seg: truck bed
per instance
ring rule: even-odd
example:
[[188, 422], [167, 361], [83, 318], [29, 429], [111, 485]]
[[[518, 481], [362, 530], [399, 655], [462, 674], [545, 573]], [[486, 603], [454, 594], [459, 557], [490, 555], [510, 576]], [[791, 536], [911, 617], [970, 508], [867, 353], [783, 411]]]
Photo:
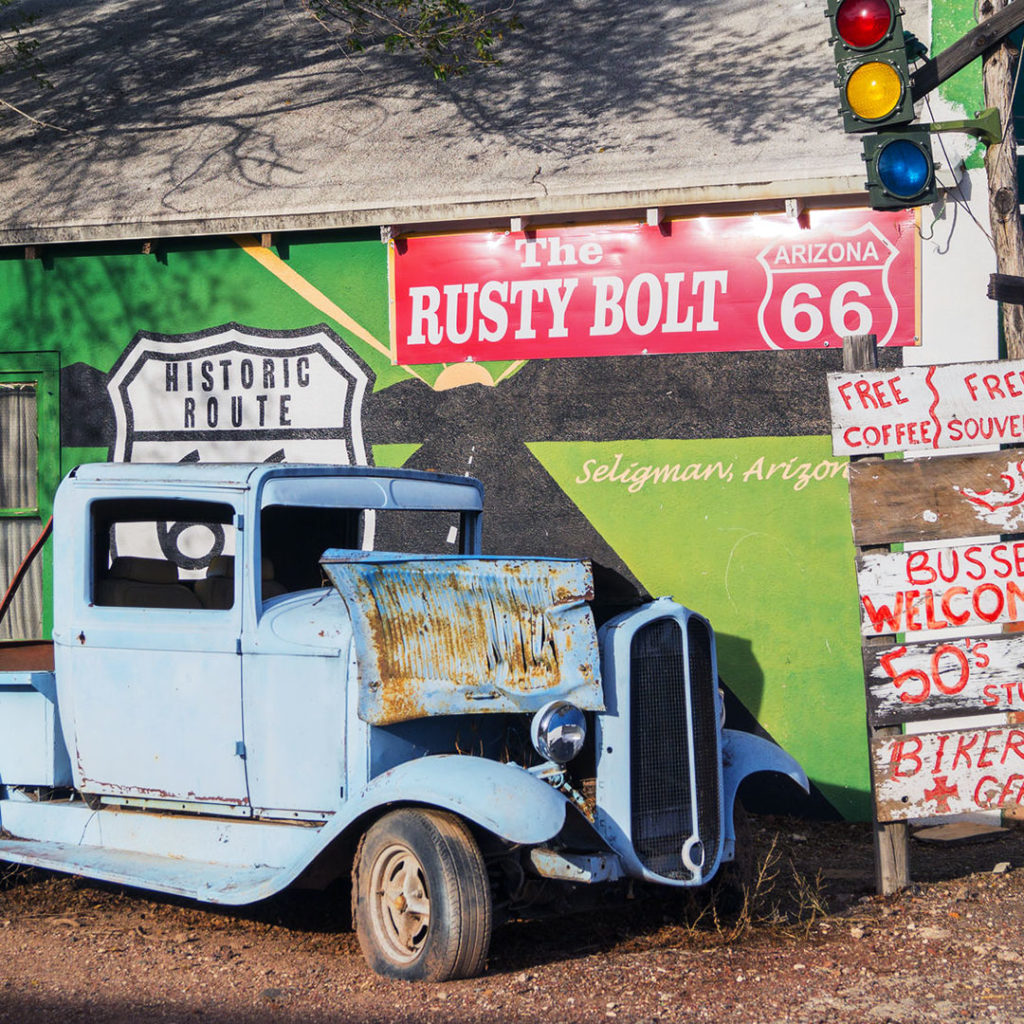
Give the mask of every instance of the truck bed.
[[54, 663], [53, 642], [40, 640], [0, 641], [0, 671], [53, 671]]

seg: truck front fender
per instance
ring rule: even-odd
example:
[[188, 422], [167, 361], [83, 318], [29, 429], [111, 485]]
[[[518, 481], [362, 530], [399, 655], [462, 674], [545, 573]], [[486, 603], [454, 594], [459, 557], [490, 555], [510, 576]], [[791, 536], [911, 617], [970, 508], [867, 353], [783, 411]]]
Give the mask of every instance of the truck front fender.
[[518, 766], [465, 755], [436, 755], [405, 762], [370, 781], [358, 798], [358, 813], [391, 803], [409, 803], [429, 805], [448, 810], [477, 824], [510, 842], [531, 845], [546, 841], [556, 834], [564, 825], [567, 798], [549, 785]]
[[734, 820], [734, 804], [740, 783], [749, 775], [763, 771], [773, 771], [786, 775], [803, 788], [805, 792], [809, 792], [809, 780], [799, 763], [775, 743], [753, 734], [723, 728], [722, 741], [723, 805], [725, 833], [725, 847], [722, 860], [733, 860], [735, 845]]

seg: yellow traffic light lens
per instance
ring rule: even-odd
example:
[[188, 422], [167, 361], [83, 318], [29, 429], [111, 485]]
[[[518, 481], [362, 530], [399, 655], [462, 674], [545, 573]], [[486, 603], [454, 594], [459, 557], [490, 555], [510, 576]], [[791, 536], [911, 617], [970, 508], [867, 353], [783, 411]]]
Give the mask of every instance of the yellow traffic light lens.
[[850, 76], [846, 85], [846, 96], [851, 109], [859, 118], [870, 121], [876, 121], [890, 114], [899, 106], [903, 93], [903, 83], [900, 75], [892, 65], [875, 61], [860, 65]]

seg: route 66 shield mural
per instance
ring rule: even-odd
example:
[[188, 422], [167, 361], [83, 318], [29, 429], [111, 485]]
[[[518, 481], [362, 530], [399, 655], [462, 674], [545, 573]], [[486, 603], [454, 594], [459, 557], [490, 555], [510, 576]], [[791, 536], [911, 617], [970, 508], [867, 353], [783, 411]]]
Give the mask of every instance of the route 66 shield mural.
[[[771, 348], [816, 347], [823, 337], [837, 339], [851, 335], [875, 334], [878, 345], [890, 343], [900, 322], [900, 310], [892, 288], [900, 282], [891, 272], [901, 250], [874, 222], [866, 222], [849, 231], [807, 232], [805, 237], [787, 242], [772, 241], [756, 256], [764, 271], [768, 283], [758, 312], [758, 324], [762, 338]], [[914, 292], [901, 296], [907, 307], [903, 325], [913, 324]]]
[[116, 431], [111, 457], [115, 461], [275, 461], [365, 464], [367, 460], [362, 431], [362, 406], [370, 376], [332, 330], [322, 326], [295, 331], [261, 332], [232, 323], [196, 334], [169, 336], [139, 332], [110, 372], [108, 390], [114, 412]]

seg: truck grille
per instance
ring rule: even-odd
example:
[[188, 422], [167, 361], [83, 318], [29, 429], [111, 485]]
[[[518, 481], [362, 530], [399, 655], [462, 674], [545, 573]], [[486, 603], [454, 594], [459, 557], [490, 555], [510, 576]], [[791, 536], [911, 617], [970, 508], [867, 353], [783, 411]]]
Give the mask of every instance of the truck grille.
[[[680, 622], [669, 618], [656, 620], [639, 629], [632, 639], [630, 655], [631, 716], [631, 819], [633, 844], [640, 861], [649, 870], [666, 878], [687, 879], [691, 876], [681, 858], [681, 847], [696, 833], [710, 856], [718, 849], [720, 822], [716, 690], [709, 628], [701, 619], [692, 617], [687, 621], [685, 639]], [[697, 807], [691, 803], [690, 742], [695, 745]], [[688, 667], [691, 684], [692, 721], [688, 721], [686, 693]]]

